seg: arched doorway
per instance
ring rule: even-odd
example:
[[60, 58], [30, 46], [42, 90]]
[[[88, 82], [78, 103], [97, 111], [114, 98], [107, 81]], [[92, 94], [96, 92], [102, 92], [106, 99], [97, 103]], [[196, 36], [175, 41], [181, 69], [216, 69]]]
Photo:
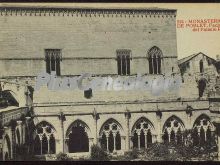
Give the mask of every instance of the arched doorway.
[[193, 145], [198, 145], [202, 146], [206, 144], [210, 144], [215, 141], [214, 133], [215, 129], [214, 125], [210, 122], [210, 118], [207, 116], [203, 114], [204, 115], [199, 116], [194, 123], [193, 128], [192, 139], [193, 137]]
[[85, 152], [89, 152], [89, 142], [88, 133], [89, 129], [87, 125], [83, 122], [81, 120], [77, 120], [71, 125], [67, 131], [68, 147], [69, 153]]
[[138, 149], [142, 148], [146, 148], [153, 142], [152, 137], [153, 131], [154, 133], [154, 128], [151, 122], [147, 119], [142, 117], [143, 118], [141, 118], [137, 121], [136, 122], [133, 127], [132, 132], [132, 136], [133, 148], [138, 148]]
[[121, 136], [122, 130], [121, 126], [117, 121], [113, 119], [110, 119], [106, 121], [101, 128], [100, 133], [100, 143], [102, 148], [108, 152], [113, 153], [111, 152], [116, 152], [117, 150], [121, 150]]
[[177, 117], [175, 116], [170, 116], [172, 117], [168, 118], [163, 127], [163, 138], [162, 136], [164, 143], [168, 144], [171, 143], [180, 144], [184, 142], [183, 140], [184, 136], [183, 138], [183, 132], [185, 129], [183, 122]]
[[35, 131], [36, 135], [34, 141], [34, 154], [37, 155], [50, 154], [54, 154], [56, 153], [56, 149], [55, 136], [54, 137], [55, 130], [53, 126], [47, 122], [45, 121], [43, 121], [36, 126], [36, 130]]

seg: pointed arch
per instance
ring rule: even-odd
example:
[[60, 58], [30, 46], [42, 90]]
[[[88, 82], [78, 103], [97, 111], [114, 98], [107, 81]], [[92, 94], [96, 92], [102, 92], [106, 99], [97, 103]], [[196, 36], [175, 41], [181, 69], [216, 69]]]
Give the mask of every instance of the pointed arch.
[[181, 119], [178, 117], [174, 115], [173, 115], [167, 119], [163, 126], [163, 137], [162, 137], [164, 142], [167, 143], [174, 143], [178, 144], [183, 143], [183, 131], [185, 130], [185, 126]]
[[118, 128], [121, 132], [122, 133], [124, 134], [124, 131], [121, 124], [115, 119], [114, 118], [110, 118], [108, 119], [103, 123], [101, 128], [99, 132], [100, 137], [101, 136], [103, 132], [102, 132], [104, 128], [105, 125], [108, 124], [115, 123], [118, 127]]
[[148, 51], [147, 54], [147, 55], [149, 63], [149, 73], [152, 74], [161, 74], [161, 62], [163, 58], [163, 54], [161, 50], [161, 49], [156, 46], [151, 47]]
[[193, 125], [193, 135], [192, 133], [193, 140], [193, 144], [196, 145], [204, 145], [208, 143], [211, 143], [215, 141], [214, 138], [215, 128], [211, 121], [209, 116], [205, 114], [201, 114], [195, 121]]
[[50, 154], [54, 154], [56, 153], [55, 148], [56, 148], [56, 144], [55, 143], [51, 143], [51, 137], [55, 137], [55, 133], [56, 131], [54, 127], [49, 122], [45, 121], [42, 121], [36, 125], [35, 131], [34, 131], [36, 136], [34, 138], [34, 153], [37, 155]]
[[108, 152], [115, 152], [117, 150], [121, 150], [121, 137], [123, 133], [123, 129], [120, 123], [116, 120], [112, 118], [111, 118], [104, 122], [104, 123], [101, 128], [99, 132], [100, 138], [101, 147]]
[[146, 148], [153, 142], [152, 137], [153, 134], [155, 134], [155, 130], [153, 125], [147, 118], [143, 117], [142, 117], [138, 119], [134, 124], [131, 131], [132, 136], [133, 148], [138, 148], [138, 149], [142, 148]]
[[[193, 124], [193, 128], [194, 128], [196, 124], [202, 120], [207, 119], [205, 120], [211, 121], [210, 117], [206, 114], [202, 113], [204, 114], [199, 115], [195, 120]], [[210, 125], [212, 125], [214, 129], [214, 126], [210, 121]]]
[[83, 121], [79, 119], [76, 119], [75, 121], [70, 124], [66, 132], [66, 137], [70, 134], [68, 133], [72, 133], [71, 132], [72, 127], [76, 127], [78, 125], [84, 127], [87, 134], [89, 138], [93, 137], [91, 135], [91, 131], [88, 125]]
[[153, 129], [151, 130], [155, 131], [154, 124], [153, 126], [152, 122], [145, 117], [141, 117], [138, 119], [137, 120], [132, 127], [132, 132], [131, 132], [132, 134], [135, 129], [135, 126], [139, 123], [144, 123], [142, 122], [149, 124], [149, 127], [147, 128]]
[[67, 130], [66, 135], [67, 142], [66, 140], [66, 142], [68, 146], [69, 153], [84, 152], [89, 152], [89, 136], [91, 136], [91, 132], [90, 129], [86, 123], [81, 120], [77, 119], [71, 124]]

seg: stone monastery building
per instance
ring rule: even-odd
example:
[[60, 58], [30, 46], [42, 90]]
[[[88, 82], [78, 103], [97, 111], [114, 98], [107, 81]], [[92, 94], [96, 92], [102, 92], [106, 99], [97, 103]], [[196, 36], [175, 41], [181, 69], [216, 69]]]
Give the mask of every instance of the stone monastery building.
[[[195, 143], [205, 144], [216, 136], [216, 127], [210, 116], [210, 108], [209, 91], [200, 93], [198, 89], [214, 88], [216, 77], [212, 75], [210, 80], [202, 73], [181, 75], [181, 68], [177, 58], [176, 10], [155, 8], [69, 8], [47, 7], [8, 7], [0, 6], [0, 76], [1, 85], [0, 106], [0, 122], [1, 126], [0, 141], [0, 158], [4, 160], [17, 159], [20, 150], [36, 155], [57, 154], [61, 152], [78, 157], [88, 155], [93, 144], [97, 144], [110, 153], [121, 154], [133, 148], [146, 148], [152, 143], [158, 142], [165, 143], [184, 143], [184, 131], [190, 129], [194, 130], [193, 138]], [[110, 77], [110, 80], [130, 86], [133, 82], [123, 82], [122, 79], [136, 78], [140, 74], [148, 90], [98, 90], [89, 89], [85, 90], [73, 89], [69, 81], [78, 78], [83, 73], [89, 73], [93, 76], [84, 80], [90, 81], [97, 78]], [[69, 78], [67, 90], [49, 90], [46, 84], [40, 87], [38, 91], [34, 89], [38, 76], [41, 72], [54, 73], [60, 79]], [[167, 77], [172, 78], [176, 76], [182, 77], [180, 88], [170, 89], [158, 95], [152, 94], [152, 84], [155, 79]], [[209, 64], [215, 66], [215, 60]], [[212, 66], [214, 74], [217, 69]], [[205, 81], [199, 85], [200, 80]]]

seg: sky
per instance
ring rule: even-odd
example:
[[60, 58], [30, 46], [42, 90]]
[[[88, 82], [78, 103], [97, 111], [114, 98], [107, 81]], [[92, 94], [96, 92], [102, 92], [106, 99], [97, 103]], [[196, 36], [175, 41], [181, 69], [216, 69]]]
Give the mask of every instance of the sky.
[[[111, 7], [115, 8], [126, 7], [136, 7], [140, 8], [155, 7], [164, 8], [177, 9], [177, 15], [176, 20], [182, 20], [187, 21], [193, 19], [220, 19], [220, 4], [215, 3], [209, 4], [197, 4], [199, 3], [193, 4], [189, 4], [171, 3], [173, 4], [165, 3], [167, 4], [159, 3], [161, 4], [156, 3], [152, 4], [153, 3], [132, 3], [134, 4], [128, 3], [105, 3], [107, 4], [101, 3], [83, 3], [85, 4], [79, 3], [51, 3], [31, 3], [27, 4], [23, 3], [16, 4], [16, 5], [23, 6], [35, 6], [33, 5], [42, 6], [55, 6], [66, 7], [70, 6], [75, 7], [107, 7], [105, 8]], [[220, 54], [220, 31], [197, 32], [193, 32], [191, 28], [177, 28], [177, 41], [178, 59], [180, 59], [188, 56], [194, 54], [201, 52], [215, 59], [217, 54]], [[0, 6], [14, 6], [15, 4], [12, 3], [8, 4], [2, 3]]]

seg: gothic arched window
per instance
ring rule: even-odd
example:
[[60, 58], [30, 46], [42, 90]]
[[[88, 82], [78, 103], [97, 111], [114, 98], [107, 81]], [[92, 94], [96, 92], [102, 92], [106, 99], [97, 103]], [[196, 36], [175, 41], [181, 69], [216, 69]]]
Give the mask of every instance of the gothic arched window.
[[132, 130], [132, 134], [133, 148], [139, 148], [137, 149], [143, 148], [147, 148], [152, 142], [152, 133], [154, 129], [153, 126], [150, 121], [149, 121], [145, 118], [140, 118], [134, 125], [133, 129]]
[[34, 142], [34, 152], [36, 155], [49, 154], [55, 154], [56, 151], [55, 146], [55, 139], [54, 135], [55, 131], [54, 127], [48, 123], [44, 121], [43, 121], [36, 126], [36, 131], [35, 129], [36, 136]]
[[130, 75], [130, 66], [131, 54], [131, 50], [123, 49], [118, 50], [116, 51], [117, 57], [118, 74], [119, 75]]
[[148, 53], [149, 69], [149, 73], [152, 74], [161, 74], [161, 66], [162, 56], [163, 56], [162, 52], [158, 47], [154, 46], [150, 49], [149, 49]]
[[100, 138], [101, 147], [105, 150], [109, 152], [115, 152], [117, 150], [121, 150], [121, 127], [119, 123], [113, 119], [111, 119], [107, 121], [103, 124], [100, 134]]
[[205, 115], [201, 115], [201, 116], [197, 118], [194, 124], [193, 129], [193, 144], [196, 145], [204, 145], [205, 143], [209, 143], [213, 140], [213, 136], [212, 135], [215, 129], [213, 125], [210, 121], [209, 117]]
[[163, 130], [163, 139], [165, 143], [174, 143], [179, 144], [183, 142], [183, 136], [184, 126], [181, 120], [178, 118], [174, 116], [171, 117], [165, 122]]
[[67, 137], [68, 141], [67, 141], [69, 152], [69, 153], [84, 152], [89, 152], [89, 142], [88, 133], [89, 129], [87, 125], [83, 121], [79, 120], [77, 120], [72, 123], [67, 132]]

